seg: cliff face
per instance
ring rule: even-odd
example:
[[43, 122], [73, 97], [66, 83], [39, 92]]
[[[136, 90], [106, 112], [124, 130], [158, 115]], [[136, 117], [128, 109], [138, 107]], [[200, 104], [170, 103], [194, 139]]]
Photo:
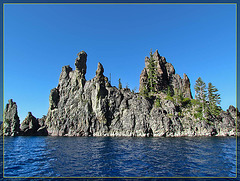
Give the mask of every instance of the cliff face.
[[[19, 119], [11, 117], [10, 122], [13, 127], [9, 126], [5, 128], [5, 135], [40, 135], [63, 136], [164, 136], [232, 136], [236, 134], [236, 124], [235, 120], [240, 118], [239, 112], [232, 106], [225, 112], [223, 111], [219, 116], [209, 120], [201, 120], [198, 118], [194, 118], [191, 107], [186, 107], [173, 103], [173, 101], [165, 99], [166, 95], [163, 90], [170, 87], [174, 90], [181, 90], [185, 98], [191, 99], [190, 82], [185, 73], [183, 79], [175, 72], [174, 67], [169, 63], [167, 63], [165, 58], [159, 55], [157, 51], [153, 54], [157, 67], [157, 89], [159, 92], [157, 96], [152, 98], [146, 98], [137, 93], [133, 93], [130, 89], [119, 89], [110, 85], [108, 78], [104, 76], [104, 69], [101, 63], [98, 63], [95, 77], [87, 81], [85, 78], [86, 70], [87, 54], [83, 51], [77, 55], [75, 62], [76, 67], [74, 71], [70, 66], [64, 66], [61, 73], [58, 86], [51, 90], [49, 98], [49, 109], [46, 117], [39, 119], [35, 118], [32, 114], [28, 115], [19, 128]], [[147, 85], [148, 70], [147, 61], [145, 61], [145, 67], [142, 72], [140, 78], [140, 90]], [[14, 115], [8, 108], [5, 115]], [[240, 132], [238, 124], [238, 133]]]

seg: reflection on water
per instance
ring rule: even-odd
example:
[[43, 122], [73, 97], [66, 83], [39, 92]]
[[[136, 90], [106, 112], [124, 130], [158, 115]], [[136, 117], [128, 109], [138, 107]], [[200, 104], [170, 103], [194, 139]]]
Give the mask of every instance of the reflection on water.
[[122, 137], [118, 138], [114, 137], [5, 137], [4, 158], [4, 170], [5, 176], [24, 177], [235, 177], [236, 171], [236, 142], [235, 138], [201, 137], [203, 138], [130, 138]]

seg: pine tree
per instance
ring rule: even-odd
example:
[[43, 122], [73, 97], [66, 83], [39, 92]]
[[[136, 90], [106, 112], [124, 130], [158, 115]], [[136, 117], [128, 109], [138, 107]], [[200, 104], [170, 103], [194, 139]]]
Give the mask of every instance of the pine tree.
[[121, 89], [122, 89], [122, 85], [120, 77], [119, 79], [119, 83], [118, 88]]
[[220, 105], [219, 107], [221, 101], [220, 94], [219, 95], [218, 90], [214, 85], [213, 87], [212, 83], [208, 83], [208, 100], [209, 110], [210, 114], [217, 116], [220, 112], [221, 110]]
[[157, 72], [155, 60], [153, 58], [152, 49], [150, 52], [150, 59], [148, 61], [148, 67], [147, 67], [149, 71], [148, 75], [148, 79], [150, 94], [154, 93], [157, 90], [155, 89], [157, 81], [156, 70]]
[[207, 96], [206, 85], [200, 77], [199, 77], [196, 82], [195, 87], [194, 85], [195, 93], [195, 98], [198, 102], [199, 101], [201, 107], [203, 118], [206, 118], [206, 100]]

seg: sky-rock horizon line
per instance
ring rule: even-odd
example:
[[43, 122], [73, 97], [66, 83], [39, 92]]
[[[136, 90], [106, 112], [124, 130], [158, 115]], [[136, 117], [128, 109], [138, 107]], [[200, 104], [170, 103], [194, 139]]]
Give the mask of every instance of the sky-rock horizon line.
[[[118, 81], [120, 77], [122, 85], [136, 91], [139, 91], [139, 77], [144, 66], [144, 58], [149, 55], [150, 50], [158, 49], [162, 56], [166, 57], [167, 61], [173, 65], [178, 75], [182, 77], [185, 72], [190, 79], [192, 95], [194, 92], [194, 85], [199, 76], [206, 84], [210, 82], [218, 88], [222, 99], [221, 106], [225, 111], [231, 105], [236, 106], [236, 5], [212, 4], [193, 5], [189, 4], [174, 5], [170, 4], [115, 5], [64, 5], [8, 4], [4, 4], [4, 11], [4, 100], [6, 104], [10, 98], [17, 103], [20, 120], [24, 120], [30, 110], [35, 117], [41, 117], [48, 112], [50, 90], [58, 85], [59, 76], [64, 65], [69, 65], [74, 68], [74, 61], [79, 50], [85, 50], [88, 54], [86, 80], [93, 79], [99, 61], [104, 66], [104, 73], [111, 81], [111, 85], [118, 87]], [[3, 104], [1, 110], [6, 109]]]
[[[166, 57], [161, 55], [158, 50], [159, 49], [156, 49], [153, 54], [153, 55], [155, 54], [165, 58], [166, 61], [167, 59]], [[79, 51], [78, 51], [77, 55], [76, 53], [77, 56], [82, 53], [85, 53], [86, 54], [86, 58], [88, 55], [88, 53], [83, 49]], [[73, 70], [71, 71], [75, 71], [77, 69], [75, 64], [74, 68], [75, 66], [75, 69], [74, 69], [69, 65], [71, 64], [62, 66], [62, 71], [64, 67], [68, 66]], [[136, 90], [132, 89], [128, 87], [125, 88], [128, 88], [135, 93], [139, 94], [139, 90], [138, 89]], [[99, 60], [98, 59], [98, 64], [101, 64], [103, 67], [103, 74], [104, 72], [104, 64], [100, 63], [103, 61]], [[145, 56], [145, 59], [150, 57], [150, 53], [152, 52], [152, 49], [150, 49], [150, 52], [148, 56]], [[194, 100], [195, 98], [195, 96], [193, 96], [193, 92], [194, 94], [195, 92], [191, 90], [191, 93], [193, 97]], [[86, 81], [89, 81], [93, 79], [94, 77], [91, 78], [87, 80], [86, 78]], [[111, 84], [112, 88], [113, 87], [119, 88], [116, 86]], [[30, 111], [29, 109], [28, 114], [31, 113], [32, 115], [31, 109]], [[13, 101], [15, 101], [12, 98], [7, 101], [11, 100]], [[86, 66], [86, 72], [87, 74], [87, 67], [89, 66]], [[108, 78], [109, 81], [109, 77], [105, 75], [104, 76]], [[20, 119], [21, 121], [22, 122], [25, 118], [24, 119]], [[181, 78], [182, 80], [182, 77], [183, 76], [179, 75]], [[86, 61], [86, 65], [87, 65], [88, 61]], [[187, 73], [183, 73], [184, 76], [184, 74], [187, 75]], [[43, 116], [46, 116], [46, 114], [43, 114]], [[87, 58], [85, 59], [88, 60]], [[167, 62], [170, 63], [172, 62]], [[191, 78], [190, 81], [191, 83]], [[6, 102], [5, 105], [7, 104]], [[42, 117], [37, 117], [40, 118]], [[201, 77], [200, 75], [199, 77]], [[229, 106], [231, 106], [230, 104]]]

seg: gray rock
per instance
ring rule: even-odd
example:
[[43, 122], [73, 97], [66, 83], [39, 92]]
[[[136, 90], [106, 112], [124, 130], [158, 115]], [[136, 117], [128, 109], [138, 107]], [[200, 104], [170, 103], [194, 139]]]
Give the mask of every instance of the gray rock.
[[4, 117], [2, 126], [4, 127], [3, 133], [6, 136], [18, 136], [20, 133], [19, 124], [20, 126], [20, 121], [18, 115], [16, 102], [12, 102], [14, 101], [11, 99], [10, 99], [7, 104], [4, 113]]
[[[87, 68], [86, 62], [87, 60], [87, 56], [86, 52], [82, 51], [76, 55], [79, 57], [76, 58], [75, 63], [76, 71], [75, 69], [74, 79], [72, 79], [73, 83], [79, 86], [80, 88], [83, 87], [86, 81], [85, 76]], [[60, 80], [64, 80], [64, 78], [62, 77], [60, 77]]]
[[42, 116], [44, 117], [40, 119], [33, 116], [31, 112], [30, 113], [29, 111], [27, 116], [21, 124], [20, 127], [21, 132], [20, 135], [25, 136], [47, 136], [48, 134], [47, 129], [45, 125], [45, 122], [46, 116]]
[[[83, 51], [78, 54], [78, 57], [75, 62], [76, 70], [72, 70], [70, 66], [63, 66], [57, 87], [51, 90], [49, 98], [49, 107], [47, 115], [40, 119], [35, 118], [30, 112], [19, 128], [19, 120], [17, 114], [16, 103], [10, 101], [6, 108], [6, 114], [8, 119], [5, 133], [10, 136], [13, 135], [27, 135], [74, 136], [120, 136], [157, 137], [202, 136], [233, 136], [240, 133], [239, 126], [239, 111], [232, 106], [226, 111], [222, 111], [218, 117], [210, 117], [206, 120], [202, 120], [198, 117], [195, 117], [194, 106], [190, 107], [183, 107], [178, 103], [166, 99], [166, 93], [162, 90], [166, 90], [169, 86], [173, 91], [181, 91], [184, 97], [192, 99], [189, 79], [185, 73], [183, 79], [177, 74], [175, 74], [175, 70], [172, 64], [168, 63], [165, 57], [159, 55], [157, 50], [153, 55], [157, 68], [157, 75], [158, 79], [157, 88], [158, 92], [150, 98], [146, 98], [138, 93], [134, 93], [128, 88], [118, 89], [110, 85], [108, 78], [104, 76], [104, 69], [102, 64], [98, 63], [95, 78], [85, 81], [87, 54]], [[148, 87], [148, 74], [147, 63], [148, 57], [145, 58], [145, 67], [142, 72], [140, 78], [140, 90]]]
[[21, 122], [20, 128], [22, 132], [23, 137], [24, 136], [37, 135], [37, 131], [40, 127], [40, 126], [38, 122], [37, 118], [34, 117], [31, 112], [30, 113], [29, 111], [27, 116], [22, 123]]
[[188, 98], [192, 99], [192, 96], [190, 86], [190, 81], [187, 75], [184, 73], [182, 81], [183, 89], [182, 87], [183, 96]]
[[238, 110], [233, 106], [231, 104], [226, 112], [223, 111], [215, 122], [215, 126], [216, 130], [217, 131], [219, 136], [235, 136], [237, 132], [238, 137], [239, 135], [240, 137], [240, 118], [240, 114]]
[[58, 107], [57, 106], [59, 101], [60, 96], [59, 98], [59, 90], [56, 88], [55, 88], [51, 90], [49, 98], [50, 109], [54, 109]]
[[[128, 89], [118, 89], [108, 84], [107, 78], [103, 75], [104, 69], [101, 63], [98, 63], [98, 67], [94, 78], [85, 82], [84, 86], [82, 87], [74, 83], [77, 71], [71, 71], [69, 76], [60, 76], [58, 88], [59, 90], [59, 101], [55, 109], [49, 109], [46, 119], [46, 125], [49, 135], [56, 136], [140, 136], [144, 137], [157, 136], [164, 136], [168, 137], [181, 136], [210, 136], [219, 135], [219, 130], [212, 124], [204, 120], [197, 120], [192, 116], [179, 116], [179, 110], [173, 102], [164, 99], [164, 94], [160, 95], [161, 99], [161, 107], [154, 107], [154, 101], [143, 97], [137, 93], [133, 93]], [[192, 98], [190, 88], [190, 81], [185, 73], [183, 79], [177, 74], [175, 74], [175, 68], [169, 63], [167, 63], [165, 58], [159, 55], [156, 50], [154, 57], [158, 63], [159, 83], [164, 82], [158, 88], [166, 88], [169, 84], [174, 88], [180, 89], [185, 97]], [[148, 56], [145, 62], [146, 66], [143, 70], [140, 77], [140, 89], [147, 85], [146, 84], [148, 74], [147, 65]], [[234, 114], [226, 113], [231, 121]], [[50, 98], [50, 106], [53, 104]], [[233, 107], [230, 112], [233, 112]], [[232, 128], [232, 123], [230, 127]]]
[[86, 67], [87, 56], [86, 52], [82, 51], [76, 55], [78, 56], [75, 61], [76, 71], [82, 75], [82, 78], [86, 78], [85, 77], [87, 66]]
[[[167, 62], [165, 57], [159, 55], [158, 51], [157, 49], [153, 55], [153, 60], [154, 58], [157, 70], [157, 72], [156, 77], [157, 75], [156, 89], [155, 91], [157, 92], [165, 90], [165, 91], [170, 87], [176, 94], [176, 91], [181, 91], [183, 94], [183, 96], [192, 99], [192, 96], [190, 86], [190, 81], [186, 74], [184, 74], [184, 78], [182, 80], [181, 77], [177, 74], [175, 74], [175, 70], [172, 64]], [[149, 75], [148, 64], [149, 57], [145, 57], [145, 67], [142, 72], [140, 76], [140, 81], [139, 92], [143, 92], [143, 89], [148, 89], [148, 77]]]

